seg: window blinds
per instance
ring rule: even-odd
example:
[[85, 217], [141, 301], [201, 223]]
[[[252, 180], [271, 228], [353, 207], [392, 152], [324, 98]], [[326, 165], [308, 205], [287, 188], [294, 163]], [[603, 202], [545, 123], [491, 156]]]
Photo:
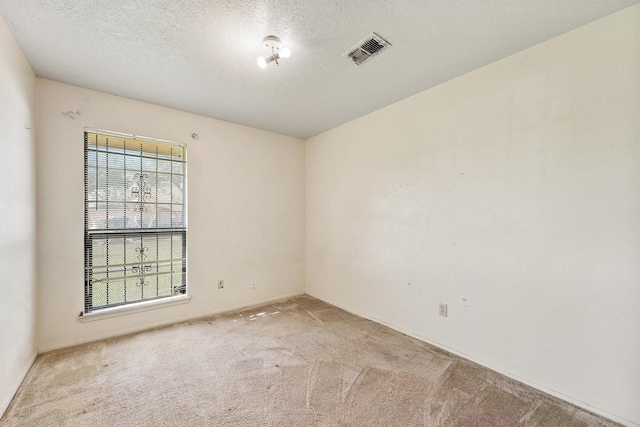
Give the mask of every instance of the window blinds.
[[182, 145], [125, 135], [94, 131], [85, 131], [85, 312], [140, 301], [171, 296], [186, 291], [186, 150]]

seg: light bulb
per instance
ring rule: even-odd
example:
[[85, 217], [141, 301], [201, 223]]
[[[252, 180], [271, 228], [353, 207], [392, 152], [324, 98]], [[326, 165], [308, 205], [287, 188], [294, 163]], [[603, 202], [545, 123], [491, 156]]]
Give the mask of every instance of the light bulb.
[[263, 57], [259, 57], [257, 62], [258, 62], [259, 67], [265, 69], [267, 65], [266, 59]]
[[279, 56], [282, 58], [289, 58], [291, 54], [291, 50], [287, 47], [285, 47], [279, 52]]

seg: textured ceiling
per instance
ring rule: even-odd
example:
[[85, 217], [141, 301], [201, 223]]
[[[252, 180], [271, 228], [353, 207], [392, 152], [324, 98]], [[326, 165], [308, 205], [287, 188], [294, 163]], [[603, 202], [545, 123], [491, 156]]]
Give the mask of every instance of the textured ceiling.
[[[636, 0], [263, 0], [0, 0], [0, 12], [37, 75], [41, 77], [293, 136], [307, 138], [563, 33], [640, 2]], [[355, 65], [342, 54], [374, 30], [394, 45], [362, 66]], [[257, 57], [266, 54], [261, 45], [262, 37], [273, 34], [278, 36], [293, 50], [290, 58], [282, 60], [280, 68], [271, 63], [264, 71], [256, 66]]]

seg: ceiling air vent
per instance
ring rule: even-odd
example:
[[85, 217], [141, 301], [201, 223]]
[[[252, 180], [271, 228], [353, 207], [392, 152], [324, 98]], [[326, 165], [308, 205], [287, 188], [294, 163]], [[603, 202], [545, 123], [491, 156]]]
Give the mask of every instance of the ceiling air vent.
[[369, 59], [387, 49], [392, 44], [374, 32], [373, 33], [354, 46], [354, 47], [343, 54], [347, 56], [357, 65], [361, 65]]

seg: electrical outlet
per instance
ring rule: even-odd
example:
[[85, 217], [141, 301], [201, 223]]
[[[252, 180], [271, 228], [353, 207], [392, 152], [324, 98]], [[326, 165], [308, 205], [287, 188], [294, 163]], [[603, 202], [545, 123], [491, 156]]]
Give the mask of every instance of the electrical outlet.
[[223, 289], [224, 287], [224, 280], [218, 280], [218, 289]]
[[252, 283], [251, 285], [252, 289], [256, 289], [256, 280], [254, 279], [253, 278]]
[[439, 315], [445, 317], [447, 317], [448, 316], [447, 311], [447, 304], [441, 303], [439, 305]]

